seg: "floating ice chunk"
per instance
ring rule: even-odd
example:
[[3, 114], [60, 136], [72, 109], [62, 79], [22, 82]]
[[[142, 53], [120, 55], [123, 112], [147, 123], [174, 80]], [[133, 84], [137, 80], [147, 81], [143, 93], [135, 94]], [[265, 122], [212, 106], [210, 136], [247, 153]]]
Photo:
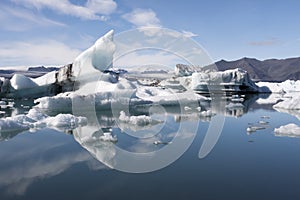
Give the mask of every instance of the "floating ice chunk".
[[0, 132], [6, 132], [21, 131], [29, 129], [29, 127], [25, 125], [23, 125], [14, 120], [10, 119], [0, 119]]
[[184, 110], [188, 111], [192, 110], [192, 108], [188, 106], [186, 106], [185, 105]]
[[34, 103], [38, 103], [39, 104], [35, 107], [42, 109], [60, 110], [62, 111], [66, 109], [67, 110], [71, 110], [72, 108], [72, 99], [68, 94], [70, 93], [63, 93], [52, 97], [44, 97], [34, 100]]
[[12, 87], [16, 90], [23, 89], [33, 88], [37, 86], [37, 85], [32, 79], [25, 76], [21, 74], [16, 74], [10, 79], [10, 83]]
[[211, 117], [213, 114], [211, 110], [206, 110], [208, 111], [202, 111], [200, 112], [200, 116], [205, 117]]
[[278, 127], [280, 128], [275, 128], [274, 131], [275, 135], [278, 136], [296, 137], [300, 137], [300, 127], [298, 125], [292, 123], [282, 126]]
[[162, 144], [165, 145], [172, 143], [170, 142], [165, 142], [158, 140], [157, 140], [152, 143], [156, 145]]
[[44, 119], [48, 117], [49, 117], [49, 116], [36, 109], [31, 109], [26, 116], [36, 121], [39, 121]]
[[194, 90], [199, 91], [225, 90], [232, 91], [240, 91], [241, 89], [240, 85], [244, 87], [243, 91], [245, 91], [258, 92], [258, 88], [256, 84], [250, 79], [249, 74], [245, 71], [239, 68], [236, 69], [228, 70], [221, 72], [217, 72], [213, 71], [208, 73], [202, 72], [196, 72], [192, 74], [191, 88]]
[[300, 110], [300, 95], [296, 96], [295, 96], [292, 98], [283, 100], [283, 101], [278, 103], [273, 106], [273, 108], [278, 108], [290, 110]]
[[147, 125], [152, 123], [152, 118], [149, 116], [144, 115], [134, 116], [127, 116], [124, 111], [121, 111], [120, 113], [119, 120], [122, 122], [129, 123], [135, 125], [142, 126]]
[[77, 117], [73, 115], [69, 114], [58, 114], [58, 115], [53, 117], [49, 117], [43, 120], [36, 122], [35, 125], [37, 127], [41, 127], [45, 126], [50, 127], [56, 127], [60, 128], [61, 127], [68, 128], [72, 128], [77, 127], [81, 125], [86, 125], [87, 123], [87, 119], [84, 117]]
[[12, 117], [8, 117], [8, 119], [12, 119], [14, 121], [18, 123], [26, 126], [30, 126], [32, 123], [36, 122], [36, 121], [27, 116], [23, 114], [19, 115], [17, 115]]
[[258, 82], [257, 84], [260, 88], [261, 92], [265, 92], [265, 91], [261, 89], [266, 88], [273, 93], [284, 93], [289, 92], [287, 93], [294, 92], [300, 92], [300, 82], [298, 79], [297, 81], [291, 80], [287, 80], [285, 81], [280, 83], [262, 82]]
[[4, 101], [0, 101], [0, 106], [5, 105], [6, 105], [8, 104]]
[[100, 140], [104, 141], [113, 142], [117, 142], [117, 137], [115, 136], [111, 136], [113, 135], [109, 132], [104, 132], [102, 136], [99, 137]]
[[266, 121], [262, 121], [262, 120], [257, 123], [264, 125], [266, 125], [270, 123]]
[[256, 103], [259, 104], [274, 104], [279, 103], [277, 102], [284, 98], [285, 97], [281, 94], [275, 94], [277, 93], [273, 94], [274, 93], [270, 94], [267, 98], [260, 98], [256, 100]]
[[230, 101], [235, 102], [244, 102], [245, 99], [241, 97], [234, 97], [230, 99], [232, 100]]
[[87, 124], [87, 119], [84, 117], [77, 117], [73, 115], [69, 114], [58, 114], [57, 116], [51, 117], [50, 117], [35, 109], [31, 109], [27, 115], [22, 114], [11, 117], [3, 118], [5, 119], [0, 119], [0, 129], [2, 132], [5, 131], [26, 130], [30, 128], [42, 128], [47, 127], [68, 128], [75, 128], [79, 126], [83, 126]]
[[246, 129], [248, 133], [249, 132], [256, 132], [258, 130], [266, 129], [266, 127], [258, 126], [251, 126]]

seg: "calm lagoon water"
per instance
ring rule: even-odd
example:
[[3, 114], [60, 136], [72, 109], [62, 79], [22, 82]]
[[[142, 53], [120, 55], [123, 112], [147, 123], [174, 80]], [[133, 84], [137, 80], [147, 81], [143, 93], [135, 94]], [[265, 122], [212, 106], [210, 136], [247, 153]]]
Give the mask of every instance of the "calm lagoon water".
[[[102, 131], [110, 131], [119, 138], [117, 143], [97, 143], [100, 141], [84, 142], [82, 135], [86, 134], [77, 130], [62, 131], [47, 128], [33, 132], [26, 131], [21, 133], [1, 133], [0, 152], [0, 199], [26, 199], [30, 200], [37, 199], [147, 199], [271, 199], [299, 199], [300, 175], [300, 138], [280, 137], [274, 135], [274, 128], [291, 123], [300, 124], [297, 118], [289, 114], [277, 112], [269, 106], [260, 106], [252, 102], [246, 109], [232, 111], [231, 114], [236, 116], [226, 116], [222, 131], [209, 153], [203, 158], [199, 158], [199, 151], [204, 141], [210, 123], [210, 119], [198, 118], [191, 115], [179, 116], [171, 110], [163, 113], [152, 113], [153, 118], [165, 121], [148, 127], [131, 127], [125, 124], [116, 125], [115, 118], [108, 113], [100, 112], [96, 114]], [[177, 159], [172, 163], [161, 169], [146, 173], [128, 173], [109, 168], [115, 164], [109, 161], [110, 156], [114, 156], [111, 150], [115, 146], [133, 152], [150, 152], [165, 148], [172, 144], [153, 145], [153, 137], [166, 142], [172, 141], [173, 134], [181, 124], [188, 127], [187, 132], [195, 132], [195, 137], [187, 150]], [[247, 135], [246, 129], [250, 123], [256, 123], [261, 120], [268, 121], [265, 129]], [[16, 103], [17, 109], [10, 113], [6, 110], [8, 115], [25, 112], [33, 105], [29, 102], [23, 101]], [[97, 138], [97, 134], [102, 134], [95, 131], [92, 136]], [[142, 139], [137, 138], [135, 134], [143, 135]], [[270, 116], [262, 120], [261, 116]], [[150, 135], [153, 131], [157, 135]], [[94, 130], [90, 128], [83, 131]]]

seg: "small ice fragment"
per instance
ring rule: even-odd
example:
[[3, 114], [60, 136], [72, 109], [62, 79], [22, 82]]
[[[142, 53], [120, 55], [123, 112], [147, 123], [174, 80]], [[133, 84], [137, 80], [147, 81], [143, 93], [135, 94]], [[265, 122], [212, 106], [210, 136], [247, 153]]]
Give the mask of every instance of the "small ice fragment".
[[166, 145], [172, 143], [170, 142], [164, 142], [157, 140], [152, 143], [156, 145], [162, 144]]
[[234, 102], [244, 102], [244, 98], [238, 97], [234, 97], [236, 98], [232, 98], [231, 101]]
[[248, 131], [246, 132], [255, 132], [255, 130], [250, 127], [249, 126], [246, 130]]
[[269, 116], [261, 116], [262, 119], [269, 119], [271, 117]]
[[249, 132], [257, 132], [255, 131], [260, 130], [265, 129], [265, 127], [255, 126], [251, 126], [246, 129], [248, 133]]
[[153, 123], [153, 121], [151, 117], [149, 116], [144, 115], [134, 116], [127, 116], [125, 112], [123, 111], [120, 112], [119, 120], [124, 123], [135, 124], [133, 125], [143, 126]]
[[185, 106], [184, 109], [185, 110], [187, 111], [192, 110], [189, 106]]
[[208, 117], [212, 116], [212, 111], [210, 110], [206, 110], [208, 111], [204, 111], [200, 112], [200, 116], [203, 116]]
[[264, 121], [260, 121], [257, 123], [264, 125], [268, 124], [270, 122]]
[[105, 132], [104, 134], [103, 132], [103, 136], [100, 136], [99, 139], [103, 141], [110, 142], [115, 142], [113, 143], [117, 142], [117, 137], [115, 136], [111, 136], [113, 135], [109, 132]]

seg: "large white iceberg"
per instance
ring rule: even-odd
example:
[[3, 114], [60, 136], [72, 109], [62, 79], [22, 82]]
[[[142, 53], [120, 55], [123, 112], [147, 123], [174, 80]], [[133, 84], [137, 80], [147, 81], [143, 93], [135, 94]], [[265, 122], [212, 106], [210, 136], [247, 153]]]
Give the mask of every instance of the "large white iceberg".
[[237, 69], [222, 71], [224, 72], [219, 72], [213, 71], [208, 73], [206, 72], [196, 72], [192, 74], [191, 88], [194, 90], [199, 91], [209, 91], [220, 90], [232, 92], [259, 92], [258, 87], [250, 78], [248, 73], [244, 70], [237, 68]]
[[[115, 49], [115, 45], [113, 41], [113, 31], [111, 31], [96, 41], [94, 45], [85, 51], [76, 58], [73, 64], [58, 74], [59, 77], [65, 74], [71, 74], [72, 79], [75, 83], [75, 91], [61, 93], [53, 97], [43, 97], [35, 100], [35, 103], [38, 103], [37, 107], [42, 109], [61, 110], [66, 110], [70, 111], [72, 107], [78, 109], [86, 109], [85, 105], [89, 106], [93, 103], [97, 109], [110, 109], [113, 105], [114, 108], [134, 105], [155, 103], [165, 105], [177, 105], [182, 101], [196, 101], [199, 99], [204, 99], [204, 97], [195, 94], [191, 91], [187, 91], [175, 92], [171, 89], [167, 89], [160, 85], [146, 86], [140, 84], [139, 80], [130, 80], [125, 77], [121, 76], [113, 70], [106, 70], [111, 67], [112, 67], [113, 57]], [[67, 79], [66, 78], [57, 78], [60, 79]]]
[[[72, 68], [72, 73], [73, 75], [79, 83], [80, 87], [87, 83], [95, 82], [100, 80], [104, 80], [111, 77], [102, 73], [108, 68], [112, 67], [113, 56], [115, 51], [115, 45], [113, 39], [114, 31], [112, 30], [106, 34], [102, 37], [97, 40], [94, 45], [89, 48], [82, 53], [74, 60]], [[88, 88], [85, 89], [88, 90]]]

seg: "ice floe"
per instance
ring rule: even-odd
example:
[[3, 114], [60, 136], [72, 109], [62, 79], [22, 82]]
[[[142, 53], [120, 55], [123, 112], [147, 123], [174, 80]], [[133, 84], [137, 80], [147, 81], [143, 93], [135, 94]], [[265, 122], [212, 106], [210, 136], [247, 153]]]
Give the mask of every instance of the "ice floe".
[[296, 137], [300, 137], [300, 127], [297, 125], [293, 123], [289, 123], [291, 124], [284, 125], [274, 129], [275, 136], [279, 136]]
[[296, 92], [300, 92], [300, 80], [295, 81], [293, 80], [287, 80], [285, 81], [280, 83], [266, 82], [260, 82], [256, 83], [260, 88], [264, 88], [267, 89], [267, 90], [263, 90], [260, 92], [268, 92], [266, 91], [269, 90], [270, 92], [275, 93], [285, 93]]
[[19, 132], [22, 131], [27, 130], [30, 128], [27, 126], [19, 123], [15, 120], [11, 119], [0, 119], [0, 132], [15, 132], [15, 131]]
[[152, 118], [149, 116], [144, 115], [134, 116], [127, 116], [125, 112], [123, 111], [120, 112], [119, 120], [122, 122], [128, 123], [141, 126], [151, 124], [152, 122]]
[[83, 126], [87, 124], [87, 119], [84, 117], [77, 117], [73, 115], [69, 114], [59, 114], [55, 116], [49, 116], [45, 114], [44, 114], [36, 109], [31, 109], [27, 115], [23, 114], [18, 115], [11, 117], [4, 118], [0, 119], [0, 132], [21, 131], [30, 129], [38, 129], [48, 127], [60, 129], [71, 129], [75, 128], [79, 126]]
[[294, 96], [290, 98], [284, 100], [278, 103], [273, 106], [275, 108], [290, 110], [300, 110], [300, 96], [299, 94], [296, 96]]

